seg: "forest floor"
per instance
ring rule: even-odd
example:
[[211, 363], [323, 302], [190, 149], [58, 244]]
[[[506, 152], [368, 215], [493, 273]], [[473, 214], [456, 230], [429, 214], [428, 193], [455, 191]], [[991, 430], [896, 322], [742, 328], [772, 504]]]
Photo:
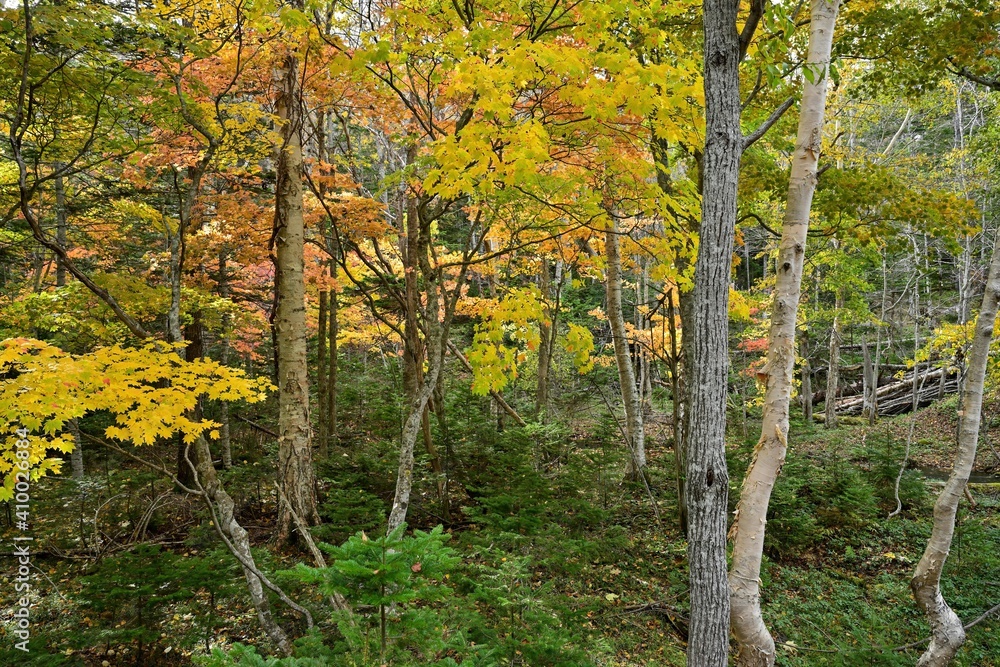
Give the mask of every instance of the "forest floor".
[[[667, 428], [652, 431], [648, 487], [621, 484], [621, 456], [612, 424], [592, 422], [579, 431], [533, 426], [520, 437], [511, 431], [483, 442], [472, 431], [454, 441], [455, 475], [464, 485], [451, 494], [451, 545], [463, 559], [456, 573], [474, 588], [487, 581], [494, 595], [480, 605], [515, 650], [510, 665], [683, 665], [687, 613], [685, 543], [678, 525], [673, 457]], [[32, 652], [27, 656], [12, 649], [16, 564], [6, 552], [0, 591], [0, 665], [187, 665], [208, 646], [226, 646], [237, 640], [267, 648], [243, 592], [241, 577], [219, 545], [198, 503], [171, 491], [169, 483], [128, 463], [94, 452], [91, 473], [81, 485], [63, 476], [39, 480], [32, 489]], [[939, 484], [922, 473], [948, 469], [956, 429], [953, 398], [917, 413], [884, 420], [873, 427], [850, 420], [835, 431], [793, 420], [788, 461], [774, 493], [762, 576], [764, 614], [778, 641], [780, 666], [912, 665], [921, 648], [897, 649], [927, 637], [927, 628], [909, 593], [907, 581], [929, 535], [931, 510]], [[944, 594], [966, 623], [1000, 601], [1000, 485], [980, 484], [972, 486], [975, 507], [963, 501], [953, 550], [944, 574]], [[394, 469], [391, 445], [373, 451], [343, 450], [321, 469], [327, 495], [319, 538], [337, 544], [357, 530], [378, 531]], [[238, 452], [239, 466], [225, 475], [264, 568], [272, 572], [307, 558], [269, 545], [274, 511], [267, 470], [271, 444]], [[973, 628], [955, 664], [968, 667], [1000, 667], [1000, 620], [993, 616]], [[730, 453], [733, 502], [760, 423], [734, 421]], [[1000, 407], [984, 419], [986, 435], [976, 470], [994, 474], [1000, 462], [991, 450], [1000, 447]], [[440, 522], [443, 509], [428, 490], [414, 502], [410, 523], [423, 529]], [[573, 658], [529, 657], [532, 638], [550, 635]], [[0, 537], [7, 546], [17, 532], [11, 512], [0, 507]], [[908, 436], [911, 450], [899, 486], [900, 514], [889, 518], [897, 503], [895, 487]], [[502, 619], [513, 603], [518, 613]], [[418, 488], [434, 489], [425, 477]]]

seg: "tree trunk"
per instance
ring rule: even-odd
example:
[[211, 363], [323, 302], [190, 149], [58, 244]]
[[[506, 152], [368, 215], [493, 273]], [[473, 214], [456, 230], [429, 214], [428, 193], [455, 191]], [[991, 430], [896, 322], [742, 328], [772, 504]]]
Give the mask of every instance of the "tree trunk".
[[[63, 248], [67, 248], [67, 234], [68, 228], [66, 210], [64, 178], [60, 175], [55, 178], [54, 186], [55, 188], [57, 231], [56, 229], [56, 241], [59, 246]], [[58, 288], [66, 285], [66, 269], [63, 262], [57, 256], [56, 277], [56, 284]], [[65, 166], [61, 163], [56, 163], [53, 168], [59, 172]]]
[[545, 318], [539, 324], [539, 338], [537, 382], [535, 411], [536, 417], [544, 418], [545, 413], [548, 402], [549, 384], [549, 372], [553, 353], [552, 346], [553, 339], [552, 332], [555, 326], [555, 313], [551, 305], [552, 299], [549, 261], [544, 258], [539, 258], [539, 286], [545, 309]]
[[811, 424], [813, 420], [813, 404], [812, 373], [811, 364], [809, 359], [808, 340], [808, 335], [807, 331], [803, 331], [800, 336], [800, 355], [802, 359], [801, 376], [801, 393], [803, 416], [806, 424]]
[[[65, 199], [65, 189], [63, 177], [58, 175], [55, 179], [56, 217], [57, 224], [56, 235], [56, 241], [61, 248], [67, 248], [67, 233], [68, 229]], [[74, 447], [70, 456], [72, 475], [73, 479], [82, 480], [85, 474], [82, 447], [82, 441], [80, 436], [78, 423], [75, 419], [70, 421], [69, 427], [74, 439]], [[62, 261], [57, 256], [56, 275], [56, 287], [65, 287], [67, 273]], [[62, 163], [56, 163], [54, 167], [57, 171], [63, 168]]]
[[779, 249], [766, 364], [761, 372], [767, 377], [762, 418], [762, 432], [744, 481], [733, 528], [734, 544], [729, 582], [732, 592], [731, 624], [739, 646], [738, 664], [746, 667], [771, 666], [775, 660], [775, 644], [763, 621], [760, 604], [760, 573], [767, 512], [771, 493], [786, 456], [792, 382], [795, 360], [795, 336], [811, 204], [817, 181], [817, 163], [821, 152], [830, 52], [840, 0], [812, 0], [808, 67], [813, 67], [815, 84], [805, 81], [784, 221]]
[[312, 464], [308, 409], [309, 403], [304, 273], [304, 228], [302, 182], [303, 163], [301, 147], [302, 112], [299, 99], [298, 60], [289, 54], [278, 74], [280, 92], [277, 102], [277, 112], [281, 121], [281, 142], [276, 155], [277, 173], [274, 227], [276, 277], [278, 298], [275, 321], [278, 362], [279, 421], [278, 466], [279, 483], [290, 507], [283, 503], [279, 513], [278, 536], [280, 541], [288, 541], [294, 526], [292, 510], [310, 526], [319, 522]]
[[[450, 500], [448, 496], [448, 482], [446, 472], [440, 455], [434, 443], [430, 421], [430, 405], [432, 400], [428, 398], [428, 403], [424, 408], [421, 426], [425, 448], [429, 457], [436, 486], [438, 499], [441, 505], [442, 518], [446, 521], [450, 521]], [[432, 392], [431, 399], [436, 393]]]
[[414, 447], [421, 429], [426, 407], [437, 383], [443, 361], [444, 338], [447, 334], [438, 317], [438, 298], [436, 285], [432, 284], [427, 287], [428, 300], [426, 324], [427, 332], [427, 351], [428, 371], [417, 391], [408, 397], [407, 405], [408, 411], [402, 429], [399, 464], [393, 503], [388, 520], [387, 535], [405, 522], [412, 490], [414, 454]]
[[419, 327], [420, 292], [418, 282], [420, 269], [418, 260], [420, 231], [419, 226], [417, 203], [412, 197], [407, 200], [404, 228], [400, 240], [404, 265], [405, 296], [403, 368], [403, 384], [407, 404], [413, 404], [420, 392], [424, 350]]
[[[219, 416], [218, 418], [220, 423], [219, 434], [220, 453], [222, 460], [223, 468], [228, 470], [233, 467], [232, 456], [229, 407], [228, 402], [223, 401], [220, 406]], [[228, 343], [224, 343], [224, 350], [221, 363], [227, 366], [228, 356]]]
[[168, 278], [171, 296], [167, 317], [167, 337], [170, 342], [178, 342], [182, 340], [180, 319], [181, 301], [181, 285], [183, 261], [182, 238], [182, 225], [178, 225], [178, 229], [173, 232], [168, 231], [168, 243], [169, 255]]
[[685, 459], [684, 440], [682, 434], [683, 428], [681, 387], [679, 373], [679, 353], [677, 337], [676, 316], [674, 301], [674, 290], [670, 290], [667, 294], [667, 322], [670, 339], [670, 361], [673, 445], [675, 460], [675, 478], [677, 489], [678, 513], [678, 521], [679, 527], [683, 534], [687, 536], [687, 512], [684, 489]]
[[611, 329], [621, 392], [626, 418], [626, 434], [630, 451], [630, 457], [626, 470], [626, 476], [630, 479], [638, 479], [646, 465], [642, 411], [634, 370], [627, 339], [622, 306], [622, 286], [620, 244], [615, 218], [611, 214], [606, 235], [606, 286], [607, 314]]
[[[267, 597], [263, 590], [261, 579], [251, 570], [256, 568], [251, 551], [247, 532], [236, 520], [234, 511], [235, 505], [217, 477], [210, 445], [206, 438], [200, 436], [192, 446], [180, 439], [179, 452], [179, 463], [190, 483], [182, 481], [185, 486], [200, 488], [220, 531], [229, 542], [234, 556], [241, 562], [251, 597], [263, 629], [284, 654], [290, 653], [290, 643], [286, 635], [273, 617]], [[201, 322], [196, 311], [194, 320], [184, 331], [189, 344], [185, 349], [185, 360], [190, 363], [202, 358], [204, 354]], [[192, 420], [201, 420], [200, 407], [196, 407], [189, 415]]]
[[872, 398], [877, 387], [874, 375], [874, 367], [866, 337], [862, 335], [863, 375], [862, 390], [864, 401], [862, 412], [863, 417], [870, 421], [871, 423], [875, 408]]
[[328, 376], [329, 366], [327, 358], [328, 340], [328, 291], [321, 285], [318, 298], [319, 303], [317, 345], [317, 413], [318, 417], [317, 434], [319, 448], [318, 457], [322, 460], [327, 458], [328, 428]]
[[[329, 455], [329, 444], [332, 432], [335, 428], [335, 414], [331, 406], [335, 406], [335, 397], [331, 396], [336, 374], [336, 302], [334, 290], [321, 285], [318, 298], [319, 316], [317, 339], [318, 346], [317, 363], [317, 374], [318, 458], [325, 461]], [[327, 142], [327, 114], [323, 110], [317, 113], [315, 138], [317, 160], [321, 168], [329, 162]], [[337, 258], [335, 221], [328, 217], [323, 223], [321, 229], [330, 259], [328, 264], [331, 278], [336, 277]], [[318, 193], [320, 199], [324, 201], [327, 193], [327, 186], [321, 180]]]
[[196, 467], [198, 475], [198, 483], [203, 490], [204, 496], [219, 530], [228, 541], [230, 549], [241, 564], [252, 602], [255, 608], [261, 626], [271, 640], [284, 655], [291, 655], [291, 642], [272, 614], [270, 604], [261, 579], [254, 571], [256, 567], [247, 532], [239, 523], [235, 517], [235, 504], [218, 479], [212, 460], [210, 447], [206, 438], [200, 437], [195, 441], [194, 461], [190, 461], [190, 456], [186, 457], [190, 466]]
[[839, 311], [843, 308], [843, 295], [838, 288], [835, 298], [835, 307], [836, 311], [831, 330], [831, 335], [829, 347], [829, 362], [827, 376], [825, 415], [825, 427], [831, 429], [837, 427], [837, 416], [836, 405], [839, 388], [839, 376], [841, 328]]
[[[220, 435], [219, 439], [223, 466], [227, 470], [232, 467], [232, 455], [230, 425], [229, 403], [221, 400], [219, 417], [220, 427]], [[230, 337], [231, 317], [227, 312], [221, 319], [222, 327], [220, 361], [222, 365], [228, 366], [230, 351], [229, 335]], [[221, 297], [228, 299], [229, 295], [229, 288], [226, 255], [226, 250], [224, 249], [220, 251], [219, 262], [218, 290]]]
[[[337, 290], [330, 288], [328, 295], [328, 330], [329, 345], [327, 381], [327, 402], [325, 408], [327, 415], [326, 421], [328, 442], [337, 443], [338, 419], [337, 409], [338, 379], [338, 345], [337, 338], [339, 333], [338, 306]], [[328, 453], [330, 447], [321, 445], [321, 453]], [[331, 263], [331, 273], [335, 273], [337, 264]]]
[[[637, 346], [640, 369], [640, 379], [639, 383], [641, 410], [645, 410], [647, 406], [651, 406], [652, 394], [652, 372], [650, 354], [644, 346]], [[641, 286], [641, 300], [637, 297], [637, 302], [648, 307], [650, 286], [649, 273], [649, 262], [639, 259], [640, 271], [639, 282]], [[640, 331], [647, 332], [651, 336], [650, 322], [646, 309], [636, 307], [637, 326]]]
[[728, 376], [728, 312], [730, 277], [735, 233], [737, 183], [743, 140], [740, 127], [739, 64], [739, 37], [736, 27], [739, 2], [735, 0], [704, 0], [704, 83], [706, 110], [702, 213], [693, 293], [691, 297], [691, 330], [683, 338], [692, 338], [688, 383], [686, 493], [688, 512], [690, 611], [688, 664], [697, 667], [721, 667], [728, 663], [730, 598], [726, 572], [726, 529], [729, 480], [725, 452], [726, 395]]
[[[193, 319], [180, 333], [182, 341], [187, 342], [184, 351], [185, 360], [189, 363], [201, 358], [204, 353], [203, 332], [200, 312], [196, 311], [193, 314]], [[179, 434], [175, 435], [177, 451], [177, 479], [183, 486], [190, 487], [194, 484], [195, 470], [188, 464], [189, 446]], [[199, 421], [202, 417], [202, 406], [200, 400], [186, 414], [187, 418]]]
[[910, 585], [917, 603], [924, 612], [931, 627], [932, 637], [928, 647], [917, 663], [918, 667], [943, 667], [949, 664], [965, 640], [965, 632], [961, 620], [944, 599], [940, 586], [942, 571], [949, 552], [954, 532], [957, 509], [975, 462], [981, 418], [984, 382], [1000, 295], [1000, 235], [998, 235], [993, 252], [987, 283], [970, 353], [959, 414], [960, 424], [957, 453], [951, 474], [935, 505], [932, 533], [924, 553], [916, 568]]
[[72, 478], [76, 480], [83, 480], [85, 473], [84, 462], [82, 448], [82, 441], [79, 428], [78, 421], [74, 419], [69, 421], [69, 429], [73, 436], [75, 446], [71, 454], [71, 462]]

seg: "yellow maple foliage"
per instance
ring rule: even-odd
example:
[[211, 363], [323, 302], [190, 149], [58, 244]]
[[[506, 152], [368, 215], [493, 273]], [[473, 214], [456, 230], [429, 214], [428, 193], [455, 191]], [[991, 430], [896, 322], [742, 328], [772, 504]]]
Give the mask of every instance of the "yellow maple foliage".
[[0, 500], [11, 499], [15, 480], [17, 430], [28, 430], [30, 475], [34, 479], [60, 470], [62, 459], [52, 455], [52, 451], [67, 453], [73, 450], [74, 442], [64, 431], [69, 421], [100, 410], [114, 416], [116, 422], [104, 430], [108, 438], [144, 446], [179, 432], [188, 443], [215, 430], [217, 422], [193, 420], [190, 413], [200, 397], [216, 400], [256, 402], [262, 400], [271, 386], [267, 379], [247, 377], [241, 370], [230, 368], [208, 359], [186, 362], [178, 353], [178, 347], [155, 342], [139, 348], [103, 347], [87, 354], [73, 355], [45, 342], [27, 338], [12, 338], [0, 343], [0, 417], [5, 423], [3, 439], [0, 443], [0, 473], [4, 480], [0, 493]]

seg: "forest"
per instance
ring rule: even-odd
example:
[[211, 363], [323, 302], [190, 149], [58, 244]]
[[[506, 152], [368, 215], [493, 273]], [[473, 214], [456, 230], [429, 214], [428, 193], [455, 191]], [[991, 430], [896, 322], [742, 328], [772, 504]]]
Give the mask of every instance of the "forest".
[[1000, 6], [988, 0], [5, 0], [0, 18], [0, 666], [257, 667], [1000, 666], [1000, 332], [994, 333], [1000, 302]]

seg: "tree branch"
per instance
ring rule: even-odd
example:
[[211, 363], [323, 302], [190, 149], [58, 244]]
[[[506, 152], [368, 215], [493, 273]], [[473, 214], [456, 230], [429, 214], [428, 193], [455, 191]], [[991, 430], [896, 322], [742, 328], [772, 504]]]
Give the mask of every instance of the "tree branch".
[[764, 0], [751, 0], [750, 11], [739, 37], [739, 61], [743, 61], [765, 10], [765, 4]]
[[794, 103], [794, 97], [789, 97], [755, 130], [751, 134], [744, 137], [743, 144], [743, 150], [746, 150], [762, 137], [785, 113]]

